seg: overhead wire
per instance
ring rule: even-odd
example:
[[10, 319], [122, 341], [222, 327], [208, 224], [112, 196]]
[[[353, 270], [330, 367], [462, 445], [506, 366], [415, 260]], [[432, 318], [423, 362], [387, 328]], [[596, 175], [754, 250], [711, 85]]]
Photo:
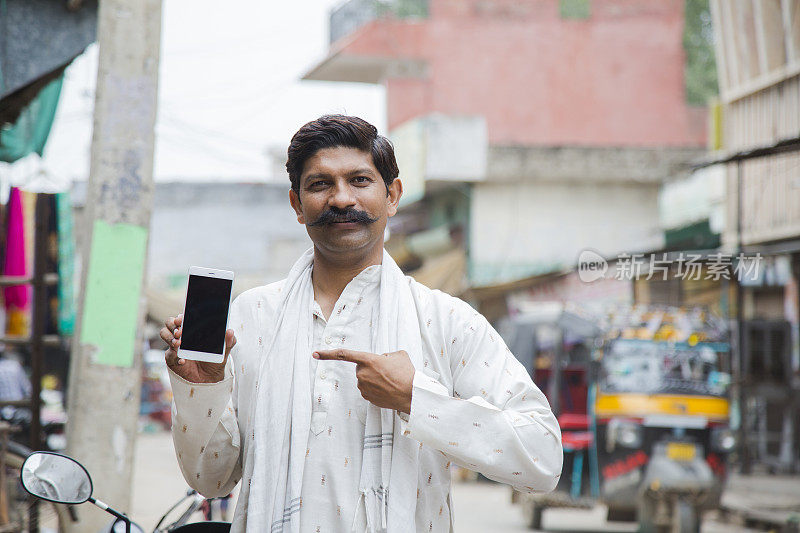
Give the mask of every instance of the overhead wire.
[[198, 135], [202, 135], [214, 140], [228, 143], [243, 149], [264, 150], [264, 144], [235, 137], [225, 132], [191, 123], [181, 118], [172, 115], [168, 112], [162, 114], [162, 119], [161, 124], [169, 126], [173, 125], [185, 129], [187, 133]]

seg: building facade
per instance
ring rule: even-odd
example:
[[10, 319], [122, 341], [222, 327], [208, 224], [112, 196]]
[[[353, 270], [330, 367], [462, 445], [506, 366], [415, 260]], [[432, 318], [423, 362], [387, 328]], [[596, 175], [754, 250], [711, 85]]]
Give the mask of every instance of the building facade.
[[718, 159], [733, 156], [735, 160], [723, 165], [726, 179], [726, 222], [722, 240], [723, 248], [732, 253], [760, 254], [763, 259], [759, 277], [740, 284], [741, 355], [739, 361], [743, 398], [743, 432], [747, 446], [746, 453], [759, 465], [782, 471], [800, 471], [800, 311], [798, 281], [800, 277], [800, 3], [786, 0], [757, 0], [746, 2], [710, 1], [716, 37], [716, 51], [722, 112], [722, 149]]
[[[350, 0], [331, 13], [331, 43], [328, 56], [304, 75], [309, 80], [350, 81], [381, 84], [386, 88], [388, 128], [397, 150], [405, 192], [403, 207], [391, 225], [390, 251], [402, 250], [410, 270], [442, 254], [462, 249], [466, 262], [464, 286], [483, 287], [559, 271], [574, 266], [581, 251], [589, 247], [608, 257], [623, 251], [660, 249], [664, 239], [658, 216], [658, 190], [666, 179], [686, 171], [686, 162], [703, 154], [706, 140], [706, 111], [687, 104], [684, 75], [683, 0], [398, 0], [392, 1]], [[429, 246], [415, 252], [421, 241]]]

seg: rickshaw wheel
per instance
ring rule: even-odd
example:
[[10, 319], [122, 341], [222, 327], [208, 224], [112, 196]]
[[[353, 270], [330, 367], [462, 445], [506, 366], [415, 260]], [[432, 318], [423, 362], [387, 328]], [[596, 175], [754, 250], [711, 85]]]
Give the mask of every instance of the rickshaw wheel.
[[673, 512], [674, 510], [673, 521], [673, 531], [681, 533], [700, 533], [700, 522], [698, 510], [689, 502], [680, 498], [674, 503]]
[[618, 508], [608, 508], [607, 515], [607, 521], [622, 522], [635, 522], [637, 518], [636, 509]]
[[657, 513], [658, 501], [654, 498], [645, 494], [639, 498], [636, 511], [638, 526], [638, 533], [669, 533], [670, 529], [661, 525], [656, 524], [657, 520]]
[[530, 501], [523, 504], [523, 514], [526, 523], [530, 529], [541, 529], [543, 506], [542, 506]]
[[[658, 501], [651, 497], [645, 496], [640, 499], [637, 511], [638, 533], [700, 533], [699, 511], [691, 502], [679, 497], [668, 503], [664, 501]], [[659, 503], [669, 505], [669, 509], [659, 508]], [[670, 513], [667, 515], [660, 514], [666, 510]], [[665, 518], [669, 523], [664, 522]]]

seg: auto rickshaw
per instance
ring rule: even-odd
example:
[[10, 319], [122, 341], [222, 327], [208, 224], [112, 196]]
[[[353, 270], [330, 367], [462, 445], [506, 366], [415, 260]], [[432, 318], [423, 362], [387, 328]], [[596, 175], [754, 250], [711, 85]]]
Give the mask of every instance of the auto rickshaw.
[[[614, 311], [599, 321], [605, 334], [596, 340], [591, 363], [584, 365], [567, 357], [542, 374], [534, 363], [533, 378], [548, 396], [559, 419], [565, 455], [563, 473], [555, 492], [548, 494], [518, 496], [531, 527], [541, 528], [542, 511], [549, 507], [590, 507], [599, 502], [608, 506], [608, 520], [637, 520], [642, 532], [699, 532], [702, 512], [718, 505], [726, 477], [726, 459], [737, 443], [729, 425], [729, 348], [721, 322], [702, 310], [633, 307]], [[575, 406], [585, 397], [585, 412]], [[553, 352], [562, 356], [571, 352], [561, 349]]]

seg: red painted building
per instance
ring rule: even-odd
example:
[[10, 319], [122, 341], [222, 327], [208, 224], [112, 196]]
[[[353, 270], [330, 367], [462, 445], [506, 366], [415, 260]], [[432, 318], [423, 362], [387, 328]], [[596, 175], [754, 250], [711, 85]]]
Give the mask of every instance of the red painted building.
[[[684, 0], [396, 0], [389, 2], [350, 0], [331, 13], [332, 42], [328, 57], [311, 69], [304, 79], [380, 83], [386, 87], [388, 126], [391, 134], [404, 133], [395, 140], [399, 152], [419, 154], [423, 201], [435, 204], [456, 187], [467, 208], [450, 205], [450, 212], [465, 213], [462, 223], [467, 236], [471, 282], [483, 284], [555, 269], [572, 261], [581, 247], [592, 247], [608, 254], [654, 245], [652, 235], [658, 232], [658, 188], [689, 159], [702, 155], [706, 142], [706, 109], [688, 106], [685, 95], [683, 34]], [[498, 213], [487, 213], [487, 205], [502, 204], [502, 194], [514, 195], [527, 189], [536, 198], [575, 198], [564, 206], [563, 224], [535, 220], [536, 205], [523, 206], [505, 223], [531, 230], [519, 236], [520, 248], [499, 257], [491, 241], [499, 229], [491, 223]], [[581, 222], [579, 216], [588, 202], [604, 202], [602, 184], [611, 197], [609, 221]], [[606, 233], [614, 232], [615, 224], [626, 225], [625, 238], [609, 242]], [[484, 154], [466, 168], [449, 174], [441, 169], [454, 168], [477, 153]], [[565, 243], [545, 228], [571, 226]], [[459, 136], [461, 125], [447, 121], [467, 118], [476, 126]], [[635, 218], [613, 218], [629, 204], [637, 209]], [[419, 132], [411, 134], [403, 127], [420, 120]], [[406, 177], [414, 190], [415, 177], [405, 164]], [[642, 225], [638, 232], [629, 231], [633, 220]], [[553, 240], [543, 248], [532, 245], [543, 241]]]
[[625, 146], [705, 146], [706, 109], [688, 107], [684, 94], [683, 0], [591, 0], [588, 18], [562, 16], [559, 0], [430, 0], [428, 18], [400, 19], [387, 17], [375, 19], [333, 43], [328, 58], [308, 75], [309, 79], [335, 79], [384, 83], [386, 87], [389, 130], [408, 120], [434, 112], [450, 114], [479, 114], [486, 117], [490, 144]]

